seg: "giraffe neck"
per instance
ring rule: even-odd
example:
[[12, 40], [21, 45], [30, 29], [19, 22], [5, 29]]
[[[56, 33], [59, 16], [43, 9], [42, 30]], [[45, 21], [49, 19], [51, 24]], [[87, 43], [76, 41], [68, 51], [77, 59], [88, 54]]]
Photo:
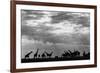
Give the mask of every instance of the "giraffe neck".
[[29, 52], [31, 53], [28, 53], [29, 56], [32, 52]]
[[37, 50], [36, 54], [37, 54], [39, 50]]

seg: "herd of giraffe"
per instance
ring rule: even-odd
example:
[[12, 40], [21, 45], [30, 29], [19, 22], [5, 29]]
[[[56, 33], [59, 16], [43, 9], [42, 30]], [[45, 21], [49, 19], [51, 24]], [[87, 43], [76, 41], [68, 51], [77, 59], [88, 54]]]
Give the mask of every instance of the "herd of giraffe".
[[[47, 58], [45, 57], [50, 58], [51, 58], [51, 57], [53, 53], [54, 52], [49, 53], [45, 51], [40, 55], [39, 53], [39, 49], [37, 49], [37, 50], [33, 56], [33, 58], [41, 58], [39, 57], [43, 58]], [[30, 54], [34, 53], [32, 52], [34, 51], [31, 51], [25, 55], [25, 59], [29, 59]]]
[[[33, 58], [51, 58], [53, 53], [53, 51], [49, 53], [45, 51], [41, 54], [39, 54], [39, 49], [37, 49], [33, 56]], [[68, 51], [64, 51], [61, 56], [64, 57], [70, 57], [71, 58], [76, 57], [80, 57], [80, 52], [75, 50], [73, 52], [69, 50]], [[29, 59], [30, 55], [34, 52], [32, 51], [31, 51], [25, 55], [25, 59]], [[83, 55], [83, 57], [89, 57], [90, 55], [90, 53], [86, 53], [84, 50]], [[58, 58], [58, 56], [55, 56], [55, 58]]]

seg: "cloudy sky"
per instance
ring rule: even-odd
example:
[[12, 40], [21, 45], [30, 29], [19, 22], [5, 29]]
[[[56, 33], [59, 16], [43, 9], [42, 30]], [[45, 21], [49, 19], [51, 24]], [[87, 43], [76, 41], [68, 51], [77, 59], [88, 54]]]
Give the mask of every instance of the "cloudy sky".
[[27, 44], [37, 44], [35, 43], [42, 44], [51, 45], [56, 44], [77, 45], [89, 45], [90, 39], [89, 37], [90, 33], [90, 14], [85, 12], [80, 12], [82, 13], [76, 12], [69, 12], [65, 11], [67, 12], [55, 11], [48, 11], [40, 10], [42, 11], [36, 10], [21, 10], [21, 18], [22, 24], [21, 26], [22, 30], [21, 28], [22, 40], [22, 47], [26, 47]]

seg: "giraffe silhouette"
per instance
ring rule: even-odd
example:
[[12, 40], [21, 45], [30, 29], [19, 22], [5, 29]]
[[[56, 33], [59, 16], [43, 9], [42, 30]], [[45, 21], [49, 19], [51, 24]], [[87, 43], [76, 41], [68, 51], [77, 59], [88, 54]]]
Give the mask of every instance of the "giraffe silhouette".
[[68, 50], [70, 54], [70, 57], [74, 57], [74, 53], [72, 51]]
[[90, 57], [90, 53], [88, 52], [87, 54], [84, 50], [83, 55], [85, 57]]
[[44, 52], [41, 56], [43, 57], [41, 58], [45, 58], [46, 56]]
[[38, 48], [35, 54], [34, 53], [34, 58], [37, 58], [39, 50]]
[[50, 58], [52, 56], [53, 52], [49, 53], [45, 51], [46, 55]]
[[70, 55], [71, 57], [75, 57], [80, 56], [80, 52], [78, 51], [73, 50], [75, 51], [73, 52], [72, 53], [69, 49], [68, 51], [70, 52]]
[[40, 59], [40, 54], [38, 56]]
[[84, 50], [83, 55], [84, 57], [86, 54]]
[[62, 57], [69, 57], [70, 55], [70, 53], [66, 51], [64, 51], [64, 54], [63, 52]]
[[80, 52], [79, 51], [75, 51], [74, 54], [76, 56], [80, 56]]
[[32, 52], [33, 51], [30, 52], [25, 55], [25, 59], [29, 59], [29, 57]]

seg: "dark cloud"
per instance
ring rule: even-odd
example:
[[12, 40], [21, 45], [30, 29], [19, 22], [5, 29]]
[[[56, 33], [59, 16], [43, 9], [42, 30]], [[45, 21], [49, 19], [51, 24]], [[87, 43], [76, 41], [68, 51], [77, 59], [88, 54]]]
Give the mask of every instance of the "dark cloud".
[[87, 27], [91, 26], [90, 25], [90, 18], [88, 17], [79, 17], [77, 23], [78, 24], [82, 24], [82, 26]]
[[80, 24], [85, 27], [89, 27], [90, 25], [90, 20], [89, 13], [77, 13], [73, 14], [72, 12], [61, 12], [57, 13], [57, 15], [52, 16], [52, 22], [50, 23], [57, 23], [62, 22], [67, 20], [68, 21], [74, 24], [78, 24], [76, 25]]
[[21, 11], [22, 19], [23, 20], [30, 20], [35, 19], [39, 19], [45, 14], [40, 11], [36, 10], [23, 10]]
[[31, 26], [23, 25], [21, 27], [21, 35], [30, 35], [28, 36], [33, 35], [33, 28]]
[[90, 17], [88, 16], [73, 16], [73, 18], [69, 19], [70, 22], [78, 25], [79, 24], [80, 24], [84, 27], [89, 27], [90, 25]]
[[41, 12], [43, 12], [44, 11], [36, 10], [22, 10], [22, 13], [28, 15], [28, 14], [30, 15], [33, 14], [31, 15], [35, 14], [33, 15], [39, 15], [40, 16], [45, 14]]
[[74, 17], [68, 14], [70, 13], [66, 12], [58, 12], [57, 14], [51, 17], [52, 19], [52, 23], [58, 23], [63, 21], [64, 20], [68, 20]]
[[22, 19], [24, 22], [25, 20], [38, 20], [45, 16], [44, 15], [48, 17], [48, 14], [46, 12], [49, 12], [50, 14], [49, 15], [51, 15], [51, 16], [49, 16], [52, 19], [50, 23], [55, 24], [55, 23], [59, 23], [64, 21], [69, 21], [70, 23], [73, 23], [78, 25], [78, 24], [81, 24], [82, 26], [84, 26], [84, 27], [89, 27], [90, 26], [90, 14], [85, 12], [81, 12], [80, 14], [79, 12], [65, 12], [65, 11], [59, 11], [59, 12], [58, 11], [44, 11], [42, 10], [40, 11], [40, 10], [22, 10], [21, 12], [23, 13], [21, 13], [22, 14]]

